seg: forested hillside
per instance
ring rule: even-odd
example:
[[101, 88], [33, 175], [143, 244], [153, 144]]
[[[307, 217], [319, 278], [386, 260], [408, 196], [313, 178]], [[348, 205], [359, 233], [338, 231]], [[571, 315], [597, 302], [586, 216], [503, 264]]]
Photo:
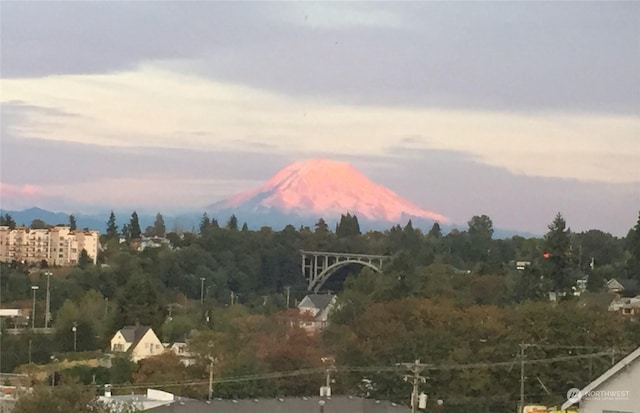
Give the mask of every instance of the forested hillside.
[[[2, 308], [32, 308], [32, 285], [40, 286], [36, 302], [36, 327], [44, 326], [46, 271], [52, 272], [50, 282], [54, 335], [28, 333], [2, 336], [2, 372], [29, 370], [25, 363], [47, 364], [64, 352], [106, 350], [113, 333], [127, 324], [150, 325], [166, 343], [192, 338], [192, 349], [208, 355], [187, 369], [169, 355], [134, 363], [117, 359], [113, 368], [77, 367], [64, 370], [61, 375], [78, 379], [85, 383], [112, 383], [116, 391], [132, 384], [158, 384], [175, 393], [206, 398], [209, 362], [215, 354], [215, 397], [251, 397], [316, 394], [325, 377], [322, 357], [334, 356], [336, 365], [334, 392], [360, 395], [406, 402], [411, 390], [397, 364], [417, 360], [433, 365], [424, 371], [429, 378], [423, 388], [432, 397], [444, 399], [451, 412], [512, 410], [519, 398], [521, 350], [527, 361], [526, 400], [556, 404], [570, 387], [581, 387], [640, 343], [640, 326], [635, 320], [611, 313], [601, 303], [606, 280], [612, 277], [640, 279], [640, 215], [624, 239], [596, 230], [573, 234], [560, 214], [553, 218], [544, 238], [493, 239], [492, 219], [483, 215], [470, 218], [467, 230], [443, 234], [437, 223], [425, 233], [409, 224], [382, 232], [360, 233], [357, 217], [348, 214], [332, 229], [321, 218], [313, 228], [288, 226], [279, 232], [266, 227], [252, 232], [233, 218], [222, 224], [204, 215], [198, 233], [166, 233], [159, 217], [155, 226], [141, 232], [133, 215], [119, 231], [114, 215], [110, 219], [97, 267], [86, 263], [74, 268], [37, 268], [15, 263], [3, 263], [0, 277]], [[309, 335], [292, 321], [299, 317], [291, 308], [305, 295], [307, 286], [300, 269], [300, 250], [365, 253], [391, 256], [382, 273], [350, 266], [326, 286], [339, 296], [329, 327], [318, 335]], [[171, 245], [139, 251], [130, 246], [141, 233], [168, 238]], [[576, 295], [578, 279], [588, 279], [586, 292]], [[549, 292], [558, 293], [559, 302], [549, 302]], [[515, 269], [518, 261], [530, 262], [521, 270]], [[252, 375], [256, 380], [234, 380]], [[77, 327], [74, 344], [73, 326]]]

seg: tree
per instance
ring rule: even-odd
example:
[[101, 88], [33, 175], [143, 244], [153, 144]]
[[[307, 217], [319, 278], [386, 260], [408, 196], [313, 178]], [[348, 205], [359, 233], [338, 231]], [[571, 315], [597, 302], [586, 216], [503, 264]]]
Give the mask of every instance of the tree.
[[544, 249], [545, 247], [543, 271], [550, 279], [553, 290], [557, 292], [568, 293], [572, 292], [571, 288], [575, 285], [575, 278], [572, 273], [571, 260], [570, 253], [571, 245], [569, 236], [570, 232], [562, 215], [558, 213], [551, 224], [548, 226], [549, 230], [545, 235]]
[[480, 239], [491, 239], [494, 231], [493, 226], [492, 220], [486, 215], [482, 215], [480, 216], [473, 216], [468, 222], [468, 232], [472, 237]]
[[487, 260], [491, 246], [491, 242], [493, 233], [493, 224], [490, 218], [486, 215], [479, 216], [473, 216], [468, 222], [468, 238], [465, 243], [464, 253], [463, 256], [466, 262], [483, 262]]
[[627, 272], [629, 276], [640, 280], [640, 214], [639, 212], [637, 223], [629, 232], [626, 238], [626, 249], [629, 254], [629, 258], [626, 264]]
[[427, 235], [430, 238], [438, 239], [442, 238], [442, 231], [439, 223], [435, 222], [432, 226], [430, 230]]
[[16, 223], [12, 217], [9, 213], [5, 213], [5, 215], [1, 216], [0, 217], [0, 226], [8, 226], [10, 230], [11, 230], [15, 229], [16, 225]]
[[[45, 386], [38, 386], [34, 387], [33, 391], [21, 394], [16, 403], [13, 413], [39, 413], [43, 412], [54, 413], [66, 413], [70, 412], [81, 413], [108, 413], [111, 411], [109, 407], [98, 401], [94, 389], [77, 384], [64, 384], [60, 386], [53, 387]], [[134, 410], [124, 410], [123, 412]]]
[[153, 235], [159, 237], [164, 237], [166, 232], [166, 229], [163, 217], [160, 213], [157, 213], [154, 223], [153, 228]]
[[46, 222], [40, 219], [34, 219], [31, 224], [30, 227], [32, 229], [46, 229], [49, 227], [48, 226]]
[[89, 256], [87, 251], [83, 248], [79, 256], [78, 263], [78, 267], [84, 269], [90, 266], [94, 263], [93, 259]]
[[75, 217], [72, 213], [69, 217], [69, 226], [71, 231], [73, 231], [77, 230], [76, 218]]
[[132, 238], [131, 235], [130, 225], [128, 224], [124, 224], [122, 228], [122, 237], [126, 240], [128, 241], [129, 240]]
[[141, 237], [142, 233], [141, 228], [139, 222], [138, 215], [136, 211], [134, 211], [131, 216], [130, 222], [129, 225], [129, 232], [130, 239], [137, 239]]
[[118, 238], [118, 227], [116, 224], [116, 220], [115, 215], [113, 211], [111, 211], [110, 214], [107, 224], [106, 236], [107, 240], [116, 239]]
[[361, 234], [360, 228], [357, 216], [347, 213], [346, 215], [342, 214], [339, 222], [336, 229], [336, 234], [338, 238], [353, 237]]
[[226, 229], [234, 231], [237, 231], [238, 229], [238, 221], [236, 216], [234, 215], [236, 214], [232, 214], [228, 221], [226, 225]]
[[202, 395], [202, 387], [195, 385], [186, 385], [177, 387], [174, 385], [164, 389], [159, 383], [176, 383], [187, 382], [191, 379], [185, 366], [173, 352], [165, 352], [165, 353], [152, 357], [147, 358], [140, 361], [138, 370], [132, 374], [133, 383], [138, 385], [153, 384], [159, 389], [179, 394], [183, 396], [198, 397]]
[[329, 228], [326, 222], [323, 218], [319, 218], [314, 227], [314, 232], [317, 234], [324, 235], [329, 233]]
[[199, 229], [200, 231], [201, 236], [211, 224], [210, 218], [209, 218], [207, 213], [205, 212], [202, 217], [200, 223]]

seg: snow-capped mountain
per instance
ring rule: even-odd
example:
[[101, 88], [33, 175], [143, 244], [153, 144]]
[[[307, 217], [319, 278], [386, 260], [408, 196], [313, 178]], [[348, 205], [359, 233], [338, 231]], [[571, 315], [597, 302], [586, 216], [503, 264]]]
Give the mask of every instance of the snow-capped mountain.
[[424, 209], [401, 197], [392, 191], [371, 181], [363, 174], [348, 163], [321, 159], [312, 159], [291, 164], [278, 172], [258, 188], [238, 194], [226, 200], [214, 204], [209, 207], [212, 211], [233, 211], [242, 215], [276, 213], [287, 216], [335, 218], [346, 212], [357, 215], [359, 219], [374, 222], [399, 223], [410, 218], [447, 223], [449, 219], [438, 213]]

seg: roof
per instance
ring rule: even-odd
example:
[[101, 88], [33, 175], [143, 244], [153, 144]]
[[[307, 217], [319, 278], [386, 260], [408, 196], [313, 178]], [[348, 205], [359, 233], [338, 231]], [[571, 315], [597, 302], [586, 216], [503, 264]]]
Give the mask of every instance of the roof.
[[307, 300], [311, 303], [313, 307], [320, 310], [324, 309], [332, 302], [336, 295], [330, 294], [309, 294], [300, 302], [299, 307]]
[[[136, 344], [147, 332], [152, 327], [144, 326], [126, 326], [119, 330], [119, 331], [123, 336], [128, 343], [132, 343]], [[134, 345], [131, 346], [134, 347]]]
[[562, 405], [562, 409], [566, 409], [571, 406], [580, 402], [583, 396], [588, 394], [593, 391], [613, 377], [623, 369], [640, 359], [640, 346], [635, 350], [629, 354], [596, 379], [583, 388], [576, 397], [568, 400]]
[[637, 293], [639, 289], [638, 288], [638, 284], [637, 280], [633, 279], [625, 278], [612, 278], [607, 284], [612, 283], [610, 282], [614, 281], [621, 285], [624, 290], [624, 293], [633, 295]]
[[607, 310], [612, 301], [618, 297], [618, 295], [614, 293], [604, 292], [600, 292], [596, 293], [592, 292], [585, 292], [580, 295], [577, 303], [579, 307], [593, 308], [605, 311]]
[[[150, 413], [252, 413], [288, 413], [311, 412], [319, 411], [321, 397], [299, 397], [297, 398], [263, 399], [243, 400], [226, 400], [218, 399], [210, 401], [178, 401], [171, 404], [146, 410]], [[338, 396], [325, 399], [324, 413], [409, 413], [410, 409], [392, 402], [348, 396]]]

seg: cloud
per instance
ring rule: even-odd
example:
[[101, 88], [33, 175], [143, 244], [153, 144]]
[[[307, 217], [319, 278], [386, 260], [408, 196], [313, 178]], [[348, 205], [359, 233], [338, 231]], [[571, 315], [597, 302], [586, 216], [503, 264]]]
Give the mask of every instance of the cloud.
[[489, 111], [449, 110], [390, 106], [360, 107], [288, 96], [242, 86], [219, 83], [193, 76], [180, 75], [153, 67], [145, 67], [140, 70], [111, 75], [89, 76], [52, 76], [41, 79], [7, 79], [3, 81], [3, 98], [10, 100], [22, 100], [33, 106], [52, 108], [77, 115], [72, 117], [32, 116], [26, 118], [15, 112], [25, 105], [14, 106], [14, 112], [2, 113], [3, 127], [18, 128], [20, 137], [35, 137], [47, 140], [97, 144], [104, 146], [162, 148], [187, 148], [207, 152], [223, 151], [278, 152], [285, 154], [311, 154], [330, 150], [335, 154], [383, 154], [388, 147], [408, 138], [428, 148], [466, 152], [480, 162], [505, 168], [516, 173], [537, 176], [573, 178], [585, 181], [618, 182], [640, 182], [640, 147], [637, 117], [622, 115], [561, 113], [529, 114]]
[[[200, 211], [204, 206], [256, 187], [290, 162], [313, 156], [350, 162], [370, 178], [424, 208], [440, 211], [462, 226], [472, 215], [487, 214], [492, 218], [496, 227], [543, 233], [557, 212], [562, 212], [573, 230], [581, 231], [595, 227], [619, 235], [625, 235], [637, 216], [640, 194], [637, 184], [615, 184], [529, 176], [513, 173], [504, 168], [488, 165], [466, 152], [428, 148], [416, 140], [408, 139], [377, 154], [337, 153], [329, 146], [317, 153], [236, 150], [204, 151], [183, 149], [157, 148], [108, 147], [67, 142], [57, 143], [24, 138], [11, 141], [8, 145], [3, 141], [2, 177], [14, 189], [33, 184], [43, 196], [35, 199], [14, 190], [13, 209], [39, 205], [50, 209], [87, 212], [107, 210], [113, 208], [158, 211], [172, 213], [188, 210]], [[2, 196], [3, 208], [8, 197]], [[18, 167], [30, 163], [30, 168]]]
[[286, 95], [317, 98], [350, 105], [360, 105], [512, 111], [558, 111], [638, 114], [640, 61], [638, 28], [639, 2], [518, 2], [444, 3], [440, 2], [352, 3], [272, 3], [192, 2], [187, 5], [169, 2], [48, 3], [8, 2], [2, 6], [1, 76], [10, 78], [71, 74], [99, 74], [132, 71], [143, 65], [154, 64], [212, 79], [217, 82], [238, 84]]

